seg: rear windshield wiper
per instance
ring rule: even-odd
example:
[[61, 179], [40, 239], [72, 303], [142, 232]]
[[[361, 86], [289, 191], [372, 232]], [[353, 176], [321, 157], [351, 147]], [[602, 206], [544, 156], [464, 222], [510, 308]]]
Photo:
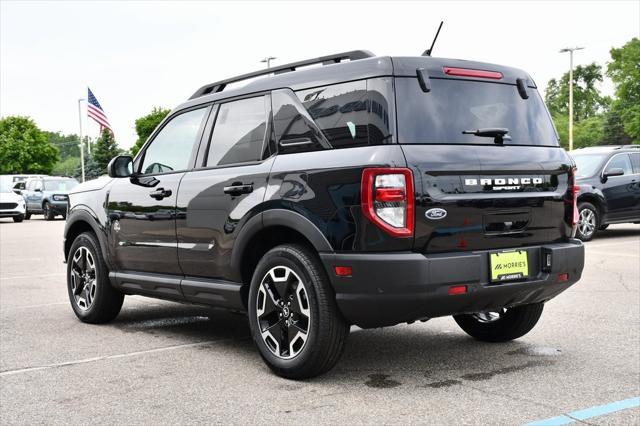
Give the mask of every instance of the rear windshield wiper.
[[496, 144], [503, 144], [504, 140], [511, 141], [511, 137], [507, 134], [509, 133], [509, 129], [505, 128], [482, 128], [484, 129], [470, 130], [463, 130], [461, 134], [470, 134], [481, 137], [493, 137]]

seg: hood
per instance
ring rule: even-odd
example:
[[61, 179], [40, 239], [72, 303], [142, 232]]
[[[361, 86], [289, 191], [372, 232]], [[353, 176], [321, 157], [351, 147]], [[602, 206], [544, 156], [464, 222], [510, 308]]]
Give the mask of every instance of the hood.
[[114, 179], [107, 175], [103, 175], [95, 179], [87, 181], [78, 185], [68, 192], [71, 194], [83, 192], [99, 190], [105, 187], [109, 183]]
[[3, 202], [14, 202], [18, 203], [22, 201], [23, 201], [23, 197], [20, 195], [16, 194], [13, 192], [0, 192], [0, 201]]

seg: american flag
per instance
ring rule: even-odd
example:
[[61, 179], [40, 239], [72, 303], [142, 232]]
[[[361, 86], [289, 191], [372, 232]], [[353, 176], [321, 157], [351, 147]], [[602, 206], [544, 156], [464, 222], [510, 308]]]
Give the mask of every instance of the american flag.
[[100, 125], [100, 133], [105, 128], [109, 129], [109, 130], [113, 135], [113, 131], [103, 110], [97, 99], [88, 87], [88, 94], [87, 115], [94, 120]]

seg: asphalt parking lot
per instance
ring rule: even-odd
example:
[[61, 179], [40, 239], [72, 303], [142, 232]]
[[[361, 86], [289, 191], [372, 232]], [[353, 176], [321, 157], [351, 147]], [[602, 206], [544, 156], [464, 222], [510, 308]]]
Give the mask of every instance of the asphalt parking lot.
[[462, 332], [451, 318], [439, 318], [428, 322], [373, 330], [353, 330], [341, 361], [329, 374], [306, 382], [287, 381], [271, 374], [252, 345], [245, 316], [138, 297], [127, 297], [121, 315], [110, 325], [94, 326], [78, 322], [68, 303], [61, 246], [64, 221], [45, 222], [38, 216], [19, 224], [0, 219], [0, 423], [5, 424], [184, 424], [207, 423], [244, 424], [268, 423], [419, 424], [523, 424], [552, 418], [593, 424], [640, 425], [640, 408], [631, 408], [608, 414], [606, 409], [593, 408], [587, 418], [574, 412], [640, 396], [640, 225], [614, 225], [587, 245], [586, 266], [582, 281], [546, 305], [541, 321], [529, 335], [508, 344], [477, 343]]

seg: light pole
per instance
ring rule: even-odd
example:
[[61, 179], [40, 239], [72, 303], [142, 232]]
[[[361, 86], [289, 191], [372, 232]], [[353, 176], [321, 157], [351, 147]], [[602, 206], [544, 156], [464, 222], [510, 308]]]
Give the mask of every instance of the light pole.
[[80, 150], [81, 168], [81, 172], [82, 182], [86, 181], [85, 180], [85, 174], [84, 153], [84, 145], [82, 131], [82, 119], [81, 106], [81, 102], [85, 100], [84, 98], [79, 98], [78, 101], [79, 123], [79, 146]]
[[264, 63], [268, 64], [267, 65], [267, 69], [271, 68], [270, 67], [270, 63], [272, 59], [273, 60], [278, 59], [275, 57], [270, 56], [266, 57], [259, 62]]
[[569, 151], [573, 150], [573, 52], [577, 50], [581, 50], [585, 48], [582, 47], [575, 47], [571, 48], [564, 48], [559, 51], [561, 53], [569, 52], [570, 56], [569, 86]]

